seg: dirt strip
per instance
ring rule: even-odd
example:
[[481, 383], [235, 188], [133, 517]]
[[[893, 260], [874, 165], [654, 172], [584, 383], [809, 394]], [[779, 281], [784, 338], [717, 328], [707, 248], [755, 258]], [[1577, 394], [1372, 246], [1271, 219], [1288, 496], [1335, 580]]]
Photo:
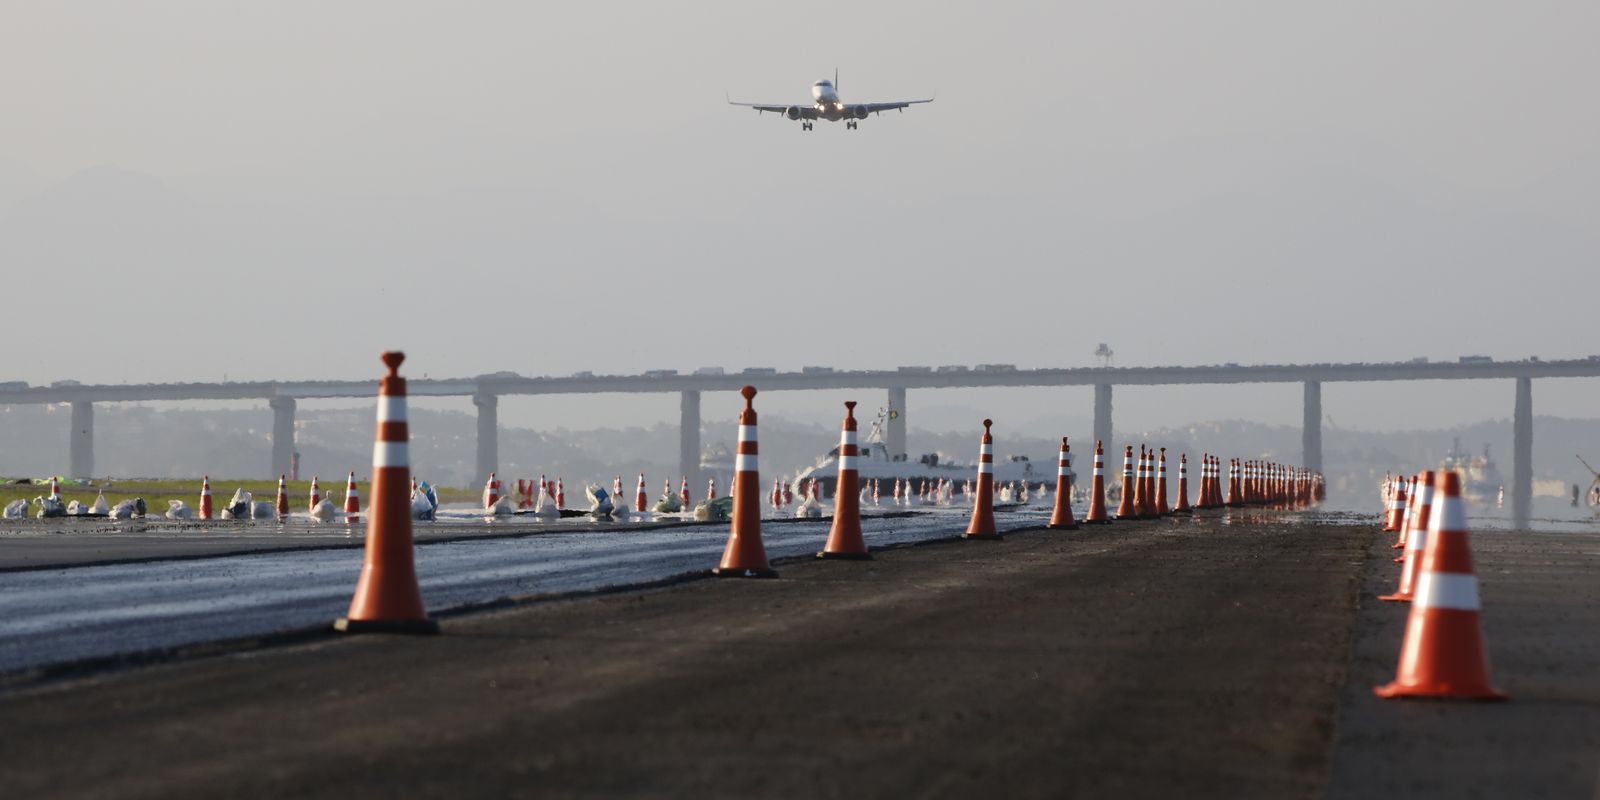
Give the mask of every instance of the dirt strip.
[[1483, 609], [1482, 622], [1495, 687], [1511, 696], [1503, 703], [1379, 700], [1370, 689], [1393, 680], [1410, 605], [1379, 602], [1375, 596], [1395, 591], [1399, 570], [1389, 534], [1374, 539], [1360, 601], [1360, 633], [1342, 707], [1330, 797], [1489, 798], [1600, 798], [1600, 548], [1600, 533], [1473, 533], [1471, 540]]
[[780, 565], [780, 580], [703, 580], [664, 589], [558, 601], [448, 619], [443, 637], [334, 639], [134, 670], [19, 690], [0, 697], [6, 797], [703, 796], [805, 797], [1302, 797], [1322, 795], [1370, 528], [1271, 523], [1240, 525], [1205, 519], [1121, 524], [1072, 532], [1016, 532], [1001, 542], [955, 542], [889, 551], [870, 562], [800, 562]]

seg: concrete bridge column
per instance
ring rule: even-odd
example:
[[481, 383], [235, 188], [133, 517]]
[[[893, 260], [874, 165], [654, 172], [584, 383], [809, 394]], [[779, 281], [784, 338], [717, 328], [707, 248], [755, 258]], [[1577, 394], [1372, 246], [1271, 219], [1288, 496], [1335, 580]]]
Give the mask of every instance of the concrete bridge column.
[[1303, 427], [1302, 434], [1302, 467], [1315, 471], [1321, 471], [1323, 467], [1321, 424], [1322, 415], [1320, 381], [1305, 381], [1304, 386]]
[[274, 420], [272, 438], [272, 465], [270, 477], [288, 474], [291, 470], [291, 463], [294, 450], [294, 431], [296, 407], [296, 399], [291, 397], [275, 397], [268, 401], [274, 412]]
[[701, 396], [699, 390], [687, 390], [680, 393], [680, 441], [679, 470], [680, 476], [689, 478], [693, 483], [691, 491], [699, 492], [699, 485], [704, 479], [700, 470], [701, 438]]
[[1512, 515], [1514, 524], [1520, 528], [1526, 527], [1531, 519], [1533, 422], [1532, 418], [1531, 377], [1517, 377], [1516, 383], [1513, 424]]
[[488, 481], [489, 474], [498, 470], [498, 395], [479, 392], [473, 395], [473, 402], [477, 409], [476, 468], [475, 486]]
[[1113, 441], [1112, 404], [1112, 384], [1095, 384], [1093, 433], [1095, 439], [1101, 441], [1108, 452], [1116, 448]]
[[94, 462], [93, 444], [94, 434], [94, 425], [93, 404], [85, 399], [71, 402], [71, 427], [69, 457], [70, 469], [68, 475], [74, 478], [88, 478], [93, 476]]
[[891, 457], [903, 457], [907, 455], [906, 416], [906, 407], [907, 391], [905, 387], [888, 387], [887, 403], [890, 413], [886, 425], [886, 446]]

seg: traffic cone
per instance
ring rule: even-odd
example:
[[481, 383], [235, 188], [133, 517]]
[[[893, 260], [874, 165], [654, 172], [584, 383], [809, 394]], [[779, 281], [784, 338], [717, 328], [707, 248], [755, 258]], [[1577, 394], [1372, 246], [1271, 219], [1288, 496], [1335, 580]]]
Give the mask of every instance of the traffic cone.
[[406, 380], [397, 373], [405, 355], [392, 350], [382, 355], [389, 372], [380, 380], [368, 526], [363, 567], [347, 617], [334, 622], [335, 629], [344, 632], [384, 632], [418, 634], [437, 634], [439, 625], [427, 616], [415, 571], [410, 506], [407, 488], [409, 475], [408, 430], [406, 407]]
[[714, 501], [717, 497], [715, 477], [708, 479], [708, 485], [706, 497], [707, 502]]
[[1002, 538], [997, 531], [993, 514], [994, 493], [992, 419], [983, 420], [984, 430], [980, 445], [980, 454], [977, 477], [977, 492], [972, 516], [963, 538], [968, 539], [998, 540]]
[[772, 508], [777, 509], [781, 507], [781, 489], [778, 479], [774, 478], [770, 498]]
[[1061, 530], [1074, 530], [1078, 527], [1071, 510], [1071, 456], [1068, 437], [1063, 437], [1058, 458], [1058, 471], [1055, 502], [1049, 528]]
[[1167, 489], [1166, 448], [1162, 447], [1160, 451], [1155, 486], [1155, 513], [1159, 516], [1169, 515], [1172, 511], [1168, 504], [1167, 497]]
[[733, 511], [729, 538], [719, 567], [712, 571], [716, 576], [769, 578], [778, 576], [768, 562], [761, 535], [761, 512], [759, 504], [758, 432], [757, 414], [753, 408], [753, 399], [758, 390], [748, 384], [740, 390], [746, 405], [740, 415], [735, 469]]
[[1102, 442], [1097, 439], [1094, 454], [1089, 508], [1084, 520], [1084, 524], [1109, 524], [1110, 520], [1107, 511], [1105, 485], [1104, 454]]
[[493, 508], [498, 502], [500, 494], [500, 486], [495, 472], [491, 472], [486, 482], [482, 500], [482, 507], [485, 509]]
[[[1401, 480], [1401, 485], [1405, 487], [1404, 495], [1406, 498], [1405, 507], [1401, 515], [1401, 521], [1397, 540], [1390, 549], [1404, 549], [1408, 546], [1409, 537], [1413, 529], [1411, 522], [1414, 502], [1417, 492], [1417, 475]], [[1405, 552], [1393, 559], [1396, 564], [1405, 561]]]
[[[1386, 532], [1400, 532], [1407, 495], [1405, 480], [1401, 480], [1396, 483], [1382, 530]], [[1398, 542], [1393, 547], [1397, 549], [1404, 546], [1404, 542]]]
[[199, 501], [199, 519], [204, 520], [209, 520], [213, 518], [213, 502], [211, 489], [209, 483], [209, 476], [204, 476]]
[[555, 486], [555, 497], [557, 510], [565, 508], [565, 503], [564, 484], [562, 478], [558, 477]]
[[857, 422], [853, 415], [854, 401], [845, 402], [846, 412], [842, 425], [838, 473], [832, 526], [823, 551], [817, 554], [818, 558], [863, 560], [871, 558], [861, 530], [857, 426]]
[[1404, 562], [1397, 591], [1393, 594], [1380, 596], [1380, 600], [1395, 602], [1410, 602], [1414, 600], [1415, 587], [1427, 541], [1433, 495], [1434, 472], [1430, 470], [1420, 474], [1410, 497], [1402, 526], [1407, 535], [1406, 547], [1403, 556], [1397, 560]]
[[877, 507], [880, 503], [880, 498], [879, 479], [873, 477], [871, 485], [872, 504]]
[[1373, 689], [1379, 697], [1426, 697], [1501, 700], [1506, 697], [1490, 685], [1489, 667], [1482, 632], [1478, 583], [1474, 573], [1458, 472], [1442, 470], [1434, 479], [1434, 509], [1430, 517], [1420, 575], [1409, 616], [1395, 682]]
[[310, 493], [308, 511], [314, 511], [321, 501], [320, 487], [318, 477], [314, 475], [310, 485]]
[[1188, 482], [1186, 453], [1181, 453], [1178, 468], [1178, 487], [1176, 504], [1172, 508], [1172, 514], [1193, 514], [1193, 508], [1188, 501]]
[[276, 514], [279, 521], [283, 521], [287, 516], [289, 512], [289, 504], [286, 486], [286, 476], [280, 473], [280, 478], [277, 490], [275, 506]]
[[639, 476], [637, 487], [635, 503], [635, 512], [643, 512], [647, 511], [648, 505], [648, 500], [646, 486], [645, 474], [642, 471]]
[[50, 484], [49, 497], [58, 501], [60, 497], [58, 482], [55, 476], [50, 477]]
[[1123, 471], [1121, 482], [1121, 495], [1116, 516], [1117, 520], [1125, 520], [1134, 518], [1137, 514], [1134, 498], [1135, 491], [1134, 484], [1135, 479], [1134, 474], [1132, 446], [1128, 444], [1125, 448]]
[[353, 470], [348, 474], [346, 494], [344, 504], [345, 522], [350, 523], [358, 522], [359, 517], [359, 495]]
[[692, 508], [692, 501], [688, 486], [687, 476], [682, 476], [679, 495], [680, 495], [680, 500], [685, 511], [690, 511]]

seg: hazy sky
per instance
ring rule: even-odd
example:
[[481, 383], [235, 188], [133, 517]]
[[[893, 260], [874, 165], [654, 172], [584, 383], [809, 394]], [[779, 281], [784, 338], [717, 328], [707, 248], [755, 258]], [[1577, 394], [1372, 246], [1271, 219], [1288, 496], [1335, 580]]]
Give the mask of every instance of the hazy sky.
[[[11, 342], [0, 379], [111, 381], [376, 377], [379, 349], [405, 348], [411, 375], [456, 376], [506, 369], [530, 374], [826, 364], [848, 369], [993, 361], [1032, 366], [1087, 365], [1101, 340], [1127, 365], [1586, 355], [1600, 350], [1593, 279], [1600, 249], [1600, 5], [1593, 2], [1278, 2], [916, 3], [80, 3], [0, 1], [0, 262], [8, 279], [3, 326]], [[1510, 416], [1508, 382], [1328, 388], [1324, 406], [1342, 425], [1373, 428]], [[1298, 423], [1299, 387], [1128, 391], [1118, 393], [1119, 428], [1229, 416]], [[807, 102], [809, 84], [839, 67], [846, 102], [939, 96], [932, 105], [803, 134], [797, 123], [725, 105], [724, 99]], [[501, 418], [511, 424], [676, 420], [676, 397], [510, 402]], [[913, 396], [912, 405], [1001, 406], [1023, 419], [1091, 413], [1087, 389]], [[1593, 381], [1536, 383], [1536, 412], [1593, 417]], [[772, 403], [833, 419], [838, 397], [806, 392]]]

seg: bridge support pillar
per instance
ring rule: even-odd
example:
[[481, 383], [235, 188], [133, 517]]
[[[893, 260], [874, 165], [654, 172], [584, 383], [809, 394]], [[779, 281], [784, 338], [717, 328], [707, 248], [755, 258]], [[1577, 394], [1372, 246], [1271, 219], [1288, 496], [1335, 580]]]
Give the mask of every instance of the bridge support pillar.
[[93, 403], [85, 400], [76, 400], [71, 402], [71, 427], [69, 457], [70, 468], [68, 475], [74, 478], [88, 478], [93, 476], [94, 462], [93, 444], [94, 434], [94, 424]]
[[1112, 437], [1113, 433], [1112, 410], [1112, 384], [1095, 384], [1093, 430], [1095, 439], [1102, 442], [1108, 453], [1108, 459], [1110, 453], [1115, 447]]
[[498, 395], [479, 392], [473, 395], [473, 403], [477, 407], [476, 464], [475, 485], [483, 484], [488, 480], [489, 474], [498, 470]]
[[693, 483], [692, 491], [699, 491], [699, 485], [704, 479], [700, 470], [701, 440], [701, 393], [697, 390], [687, 390], [680, 393], [680, 443], [679, 466], [680, 476], [689, 478]]
[[887, 449], [891, 457], [905, 457], [907, 453], [906, 414], [907, 391], [905, 387], [888, 387], [887, 404], [889, 411], [885, 434]]
[[274, 413], [272, 440], [272, 465], [270, 478], [291, 473], [294, 448], [295, 415], [297, 402], [293, 397], [275, 397], [268, 401]]
[[1517, 377], [1515, 393], [1513, 427], [1512, 514], [1514, 525], [1519, 528], [1527, 528], [1531, 517], [1533, 421], [1532, 414], [1531, 377]]
[[1304, 386], [1304, 396], [1302, 442], [1302, 468], [1320, 472], [1323, 467], [1321, 420], [1322, 416], [1321, 403], [1321, 381], [1305, 381]]

